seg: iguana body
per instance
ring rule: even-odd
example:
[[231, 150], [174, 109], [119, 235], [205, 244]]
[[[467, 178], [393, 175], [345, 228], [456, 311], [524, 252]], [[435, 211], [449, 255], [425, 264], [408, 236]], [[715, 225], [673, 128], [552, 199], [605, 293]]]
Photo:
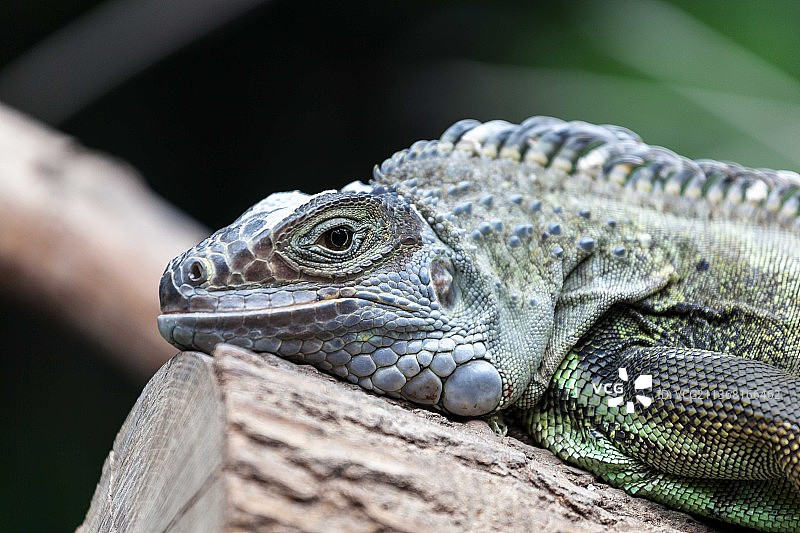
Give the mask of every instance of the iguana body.
[[221, 341], [313, 364], [376, 392], [409, 399], [455, 415], [484, 417], [509, 409], [541, 445], [626, 490], [684, 510], [767, 530], [800, 531], [800, 180], [794, 173], [752, 170], [713, 161], [694, 162], [646, 144], [623, 128], [534, 117], [518, 126], [500, 122], [460, 121], [435, 142], [420, 142], [376, 168], [371, 186], [359, 184], [314, 196], [292, 193], [274, 194], [170, 264], [162, 281], [160, 331], [175, 346], [208, 351]]

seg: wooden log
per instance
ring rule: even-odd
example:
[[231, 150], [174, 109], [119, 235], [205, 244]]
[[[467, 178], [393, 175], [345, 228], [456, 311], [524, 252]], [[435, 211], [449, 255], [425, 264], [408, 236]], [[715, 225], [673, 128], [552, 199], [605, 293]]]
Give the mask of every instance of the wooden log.
[[19, 299], [59, 320], [96, 342], [125, 366], [144, 378], [151, 376], [175, 350], [158, 335], [155, 322], [159, 309], [157, 284], [168, 261], [203, 238], [208, 231], [149, 190], [135, 171], [125, 163], [86, 149], [72, 139], [0, 104], [0, 290], [14, 293]]
[[511, 437], [499, 438], [482, 422], [460, 423], [404, 402], [378, 397], [312, 369], [269, 356], [263, 357], [237, 347], [220, 345], [212, 356], [184, 351], [168, 362], [150, 381], [119, 433], [109, 455], [81, 532], [103, 531], [465, 531], [644, 531], [707, 532], [713, 530], [688, 516], [609, 487], [587, 473], [563, 463], [550, 453]]

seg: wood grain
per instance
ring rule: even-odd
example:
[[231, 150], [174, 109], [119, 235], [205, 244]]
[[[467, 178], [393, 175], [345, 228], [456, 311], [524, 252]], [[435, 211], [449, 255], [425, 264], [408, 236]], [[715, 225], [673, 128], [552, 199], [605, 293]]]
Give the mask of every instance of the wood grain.
[[416, 531], [632, 531], [708, 532], [712, 530], [685, 515], [604, 485], [589, 474], [564, 464], [548, 452], [509, 437], [499, 438], [482, 422], [460, 423], [406, 403], [375, 396], [304, 366], [298, 366], [274, 357], [262, 357], [237, 347], [220, 345], [212, 358], [195, 352], [182, 352], [163, 367], [149, 384], [118, 435], [81, 531]]

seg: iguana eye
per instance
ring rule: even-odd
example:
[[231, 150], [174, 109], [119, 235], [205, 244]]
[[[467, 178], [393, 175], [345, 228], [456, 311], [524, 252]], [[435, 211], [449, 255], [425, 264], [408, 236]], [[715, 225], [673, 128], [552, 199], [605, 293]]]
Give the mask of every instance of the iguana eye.
[[320, 236], [318, 244], [333, 251], [345, 251], [351, 247], [353, 240], [353, 230], [345, 226], [338, 226], [328, 230]]

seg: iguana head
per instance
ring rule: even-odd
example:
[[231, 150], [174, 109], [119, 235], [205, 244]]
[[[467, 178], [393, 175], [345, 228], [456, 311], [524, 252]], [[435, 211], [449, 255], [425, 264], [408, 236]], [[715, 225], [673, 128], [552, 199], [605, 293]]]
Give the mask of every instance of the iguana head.
[[432, 406], [457, 415], [480, 416], [503, 406], [507, 395], [502, 374], [493, 363], [490, 331], [498, 319], [494, 293], [467, 256], [442, 241], [409, 200], [389, 188], [363, 186], [311, 196], [297, 192], [273, 194], [254, 206], [232, 224], [171, 261], [159, 285], [162, 311], [158, 321], [160, 333], [177, 348], [210, 352], [216, 344], [224, 342], [310, 364], [369, 389]]

